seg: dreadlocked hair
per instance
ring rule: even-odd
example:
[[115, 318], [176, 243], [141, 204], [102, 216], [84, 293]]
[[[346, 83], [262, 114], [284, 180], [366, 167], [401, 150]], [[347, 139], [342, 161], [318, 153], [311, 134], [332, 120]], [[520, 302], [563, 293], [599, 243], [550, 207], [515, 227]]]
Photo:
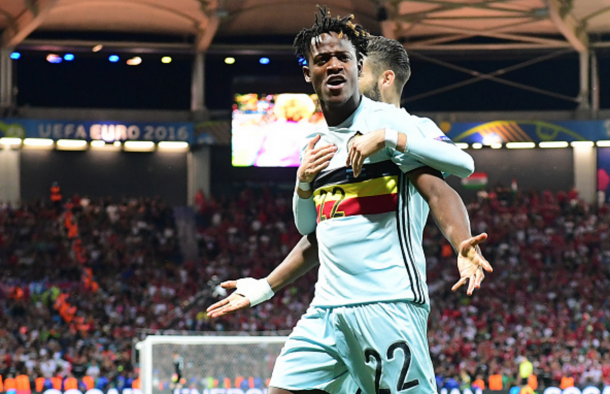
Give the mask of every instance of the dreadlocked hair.
[[295, 38], [293, 45], [295, 49], [295, 53], [300, 62], [307, 61], [309, 58], [312, 39], [326, 33], [336, 32], [340, 38], [347, 37], [355, 47], [357, 58], [361, 60], [367, 53], [367, 49], [369, 32], [360, 25], [353, 23], [354, 15], [332, 17], [329, 10], [326, 6], [318, 6], [318, 12], [315, 16], [315, 21], [310, 29], [304, 28]]

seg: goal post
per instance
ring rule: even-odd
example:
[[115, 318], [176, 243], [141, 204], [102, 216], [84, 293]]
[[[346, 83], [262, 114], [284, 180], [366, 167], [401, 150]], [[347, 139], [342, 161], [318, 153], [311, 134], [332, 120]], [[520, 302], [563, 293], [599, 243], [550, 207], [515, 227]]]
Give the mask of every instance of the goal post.
[[286, 336], [190, 336], [168, 335], [149, 335], [144, 340], [137, 343], [136, 348], [139, 354], [140, 377], [142, 394], [257, 394], [266, 392], [267, 382], [271, 375], [273, 365], [287, 338]]

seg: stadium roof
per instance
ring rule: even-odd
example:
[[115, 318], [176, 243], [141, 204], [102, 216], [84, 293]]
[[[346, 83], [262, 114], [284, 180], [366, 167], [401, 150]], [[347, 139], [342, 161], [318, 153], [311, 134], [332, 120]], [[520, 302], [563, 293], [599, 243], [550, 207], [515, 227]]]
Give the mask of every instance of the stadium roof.
[[303, 27], [311, 25], [316, 4], [326, 3], [334, 14], [354, 13], [358, 21], [373, 32], [404, 41], [409, 49], [450, 51], [573, 48], [581, 53], [592, 47], [610, 46], [610, 0], [328, 0], [324, 2], [317, 0], [38, 0], [1, 0], [0, 5], [0, 26], [3, 46], [11, 48], [23, 43], [31, 33], [75, 32], [80, 33], [98, 32], [144, 34], [182, 38], [182, 46], [189, 50], [207, 50], [214, 39], [229, 39], [239, 37], [254, 37], [293, 36]]

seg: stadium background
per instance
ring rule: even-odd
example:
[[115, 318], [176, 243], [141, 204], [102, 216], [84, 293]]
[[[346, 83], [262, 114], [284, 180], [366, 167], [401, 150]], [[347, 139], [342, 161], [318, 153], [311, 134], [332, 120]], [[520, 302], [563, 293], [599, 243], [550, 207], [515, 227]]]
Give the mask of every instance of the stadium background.
[[[85, 0], [1, 0], [0, 5], [0, 123], [0, 137], [45, 137], [53, 140], [46, 147], [26, 145], [24, 141], [0, 140], [0, 252], [2, 301], [0, 363], [2, 379], [26, 375], [33, 391], [53, 386], [61, 390], [84, 385], [82, 376], [96, 375], [92, 385], [104, 389], [130, 387], [138, 372], [134, 340], [165, 330], [250, 333], [289, 330], [310, 300], [313, 273], [277, 296], [271, 304], [215, 322], [206, 321], [200, 310], [219, 296], [212, 291], [220, 280], [246, 275], [263, 276], [279, 262], [296, 241], [289, 204], [295, 168], [232, 167], [231, 162], [231, 114], [234, 93], [310, 92], [289, 44], [298, 30], [311, 24], [316, 1]], [[327, 1], [334, 14], [352, 13], [370, 32], [401, 40], [412, 57], [413, 76], [405, 90], [402, 104], [412, 113], [431, 117], [475, 158], [479, 175], [464, 184], [454, 177], [448, 179], [469, 205], [474, 231], [489, 231], [491, 236], [484, 252], [497, 269], [472, 301], [445, 291], [454, 276], [451, 253], [433, 225], [427, 231], [426, 244], [433, 295], [430, 336], [440, 387], [466, 389], [480, 374], [488, 387], [490, 375], [505, 377], [501, 387], [508, 390], [517, 381], [522, 355], [531, 357], [542, 386], [596, 385], [601, 390], [610, 383], [608, 222], [605, 193], [608, 186], [610, 97], [610, 2], [597, 0], [417, 1]], [[81, 128], [87, 133], [85, 146], [60, 145], [59, 139], [82, 139]], [[185, 140], [189, 145], [162, 146], [165, 140]], [[127, 147], [126, 139], [153, 142]], [[547, 142], [558, 142], [561, 148], [545, 149]], [[185, 299], [195, 306], [182, 314]], [[122, 144], [90, 144], [101, 139]], [[57, 181], [59, 194], [49, 190]]]

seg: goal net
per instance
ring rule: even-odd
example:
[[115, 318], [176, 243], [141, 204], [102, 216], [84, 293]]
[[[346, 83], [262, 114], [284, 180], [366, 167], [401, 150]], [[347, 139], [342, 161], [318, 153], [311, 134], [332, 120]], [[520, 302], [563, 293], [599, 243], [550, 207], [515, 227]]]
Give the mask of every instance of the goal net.
[[140, 376], [142, 394], [261, 394], [265, 392], [275, 361], [287, 337], [282, 336], [191, 336], [151, 335], [135, 345], [139, 354]]

